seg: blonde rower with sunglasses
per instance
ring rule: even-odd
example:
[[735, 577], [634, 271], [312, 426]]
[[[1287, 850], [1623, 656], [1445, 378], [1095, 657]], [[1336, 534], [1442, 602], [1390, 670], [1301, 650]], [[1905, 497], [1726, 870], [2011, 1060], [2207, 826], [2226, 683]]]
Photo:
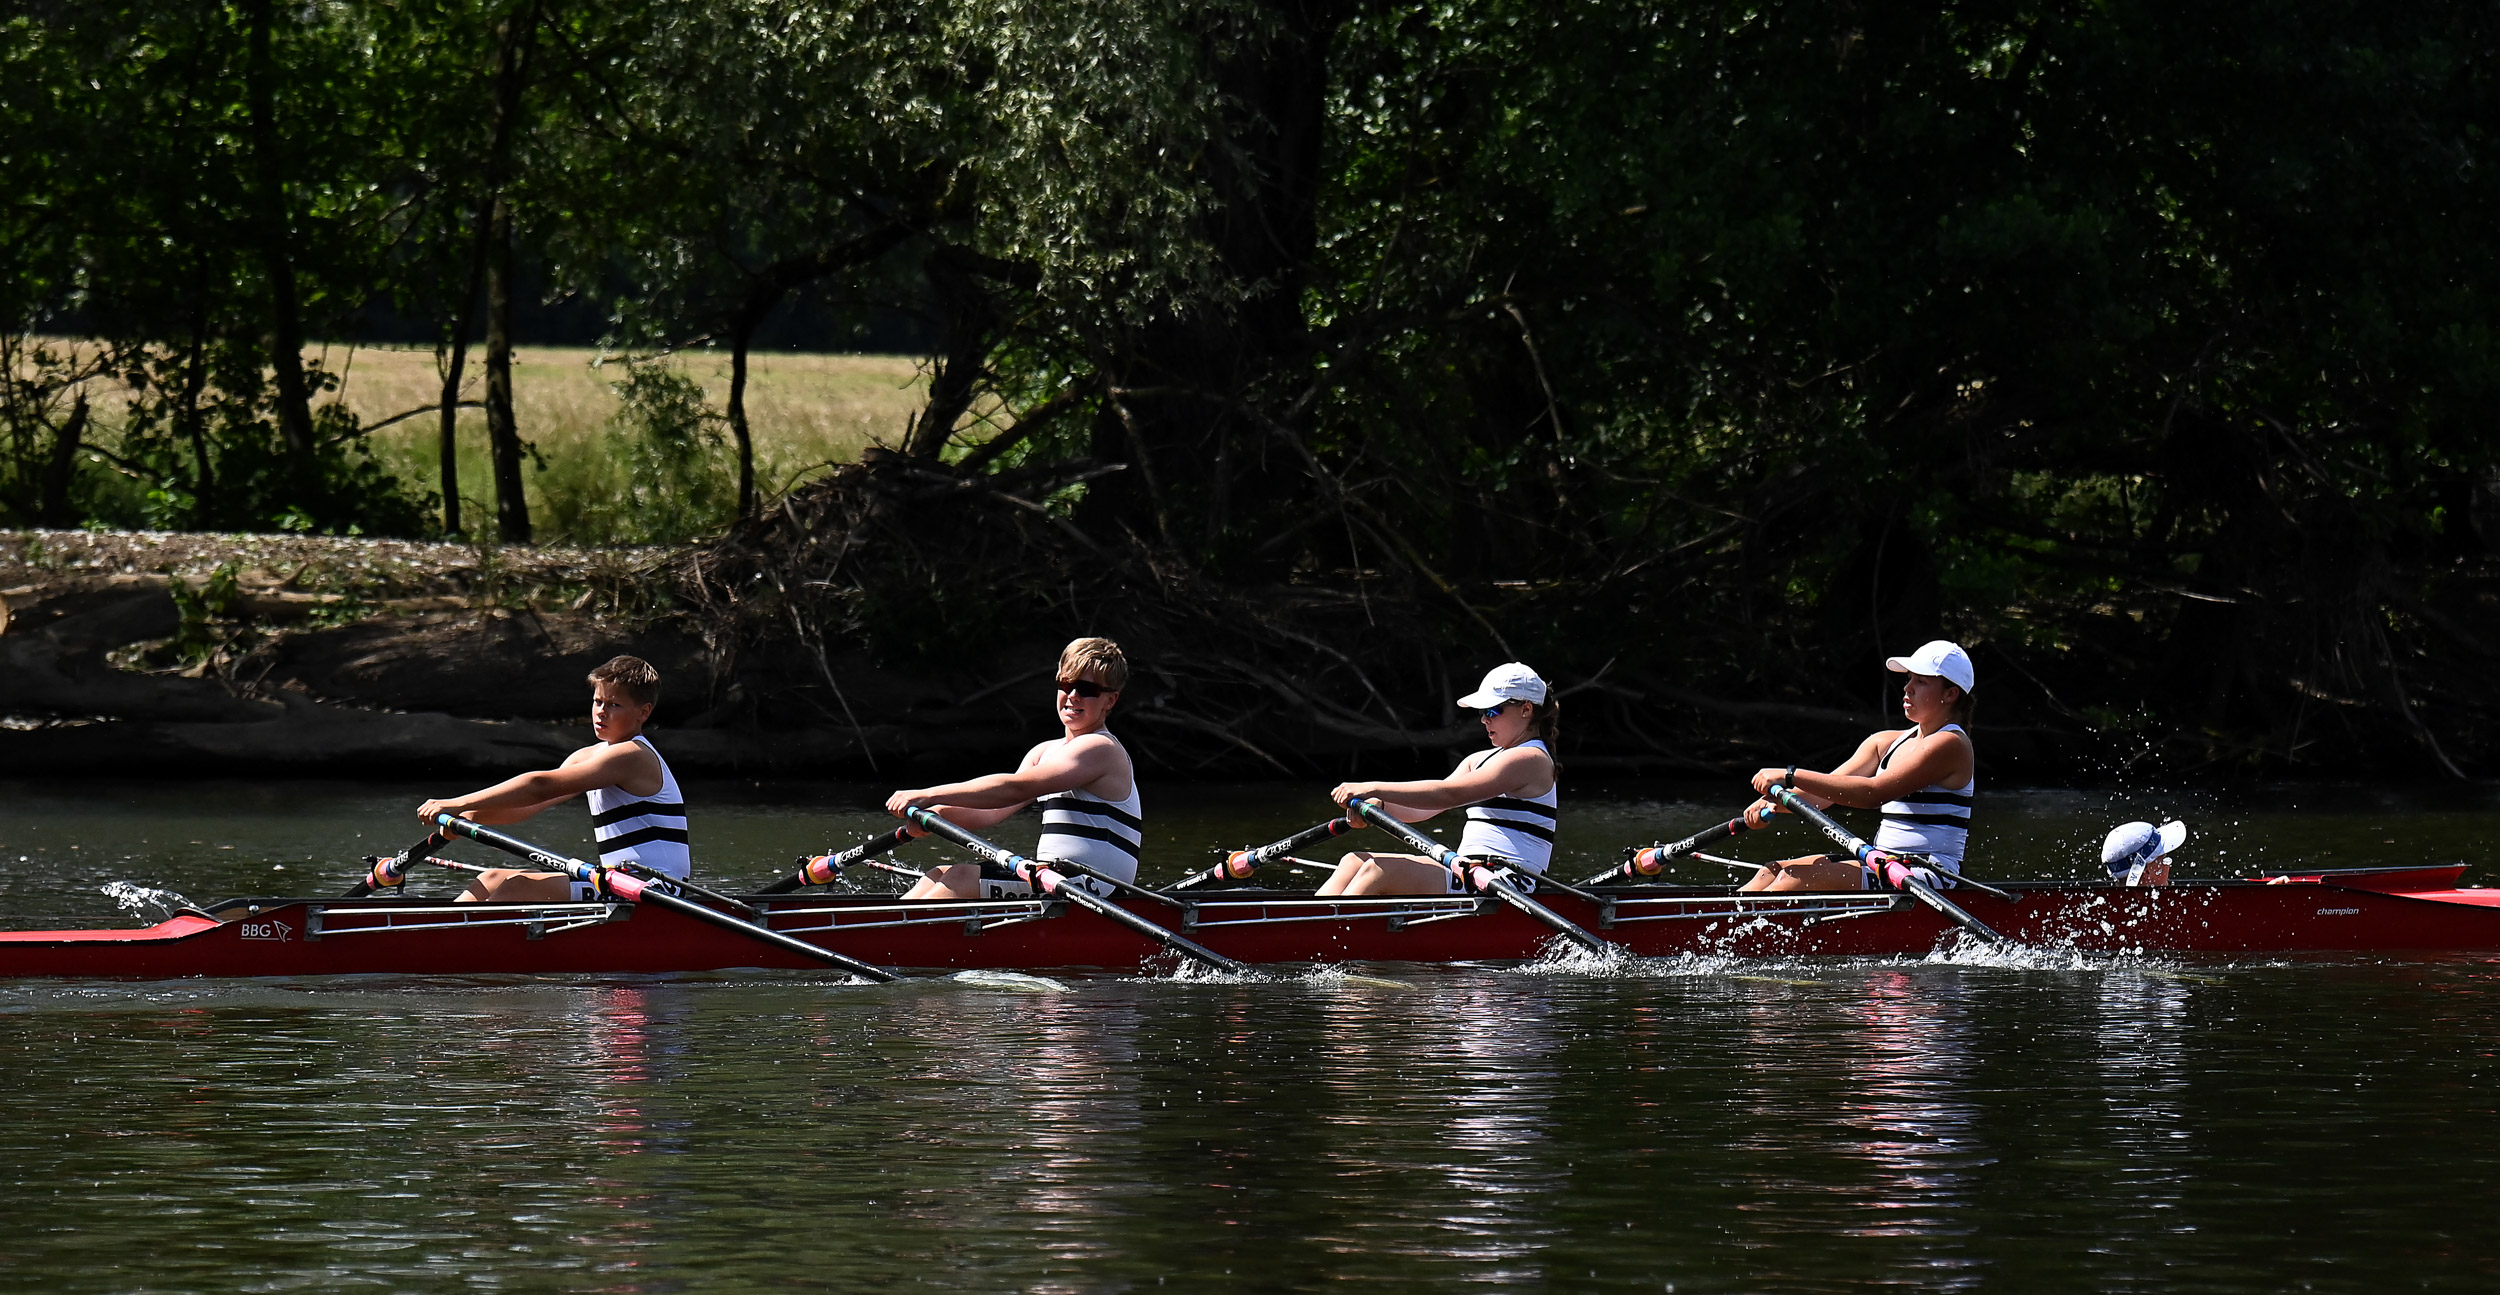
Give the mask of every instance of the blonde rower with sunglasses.
[[[1131, 757], [1106, 725], [1131, 672], [1121, 649], [1108, 638], [1079, 638], [1064, 649], [1057, 668], [1056, 708], [1064, 736], [1032, 747], [1014, 771], [939, 786], [894, 792], [885, 806], [899, 818], [912, 808], [927, 808], [965, 829], [980, 833], [1037, 802], [1043, 811], [1042, 833], [1034, 852], [1038, 860], [1081, 863], [1124, 881], [1135, 881], [1142, 844], [1142, 810]], [[1031, 894], [1030, 885], [1014, 878], [984, 877], [978, 865], [934, 867], [903, 898], [998, 898]], [[1110, 887], [1081, 878], [1073, 883], [1107, 895]]]

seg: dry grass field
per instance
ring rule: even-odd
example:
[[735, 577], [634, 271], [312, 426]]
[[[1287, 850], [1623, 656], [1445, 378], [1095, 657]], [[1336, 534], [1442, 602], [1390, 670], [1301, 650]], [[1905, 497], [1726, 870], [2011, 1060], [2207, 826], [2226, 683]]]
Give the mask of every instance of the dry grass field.
[[[747, 406], [756, 446], [758, 487], [769, 496], [833, 463], [850, 462], [870, 443], [899, 444], [910, 416], [925, 400], [925, 375], [912, 357], [759, 352], [750, 355]], [[545, 467], [525, 471], [534, 516], [559, 527], [548, 539], [602, 540], [604, 535], [562, 535], [562, 518], [585, 515], [580, 498], [605, 495], [621, 482], [622, 467], [608, 451], [609, 424], [621, 405], [611, 385], [624, 377], [622, 358], [586, 348], [531, 347], [515, 352], [514, 399], [521, 436], [535, 446]], [[308, 355], [344, 378], [333, 395], [368, 424], [435, 403], [441, 384], [432, 350], [334, 346]], [[438, 418], [431, 412], [384, 427], [371, 437], [375, 453], [393, 473], [420, 489], [438, 484]], [[492, 493], [483, 410], [463, 409], [458, 423], [460, 491], [472, 525], [492, 514]], [[726, 405], [729, 377], [726, 353], [692, 351], [668, 362], [699, 384], [715, 412]], [[484, 374], [474, 351], [464, 373], [463, 400], [482, 399]]]

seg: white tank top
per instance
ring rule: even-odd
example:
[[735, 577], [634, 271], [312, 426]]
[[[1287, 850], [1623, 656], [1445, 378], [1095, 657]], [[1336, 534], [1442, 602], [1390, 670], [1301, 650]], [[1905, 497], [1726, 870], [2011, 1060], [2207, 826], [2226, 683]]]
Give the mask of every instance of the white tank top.
[[659, 763], [662, 776], [660, 789], [651, 797], [640, 797], [613, 786], [594, 789], [586, 793], [601, 863], [610, 865], [630, 861], [673, 877], [686, 878], [692, 873], [687, 819], [680, 789], [667, 763], [645, 737], [639, 736], [631, 740], [649, 750]]
[[[1537, 798], [1499, 796], [1468, 806], [1457, 853], [1463, 856], [1500, 858], [1532, 873], [1543, 873], [1549, 865], [1557, 823], [1558, 782]], [[1487, 751], [1474, 763], [1477, 768], [1501, 753], [1504, 747]], [[1551, 755], [1550, 749], [1540, 738], [1521, 745], [1532, 746]]]
[[[1934, 785], [1881, 805], [1881, 820], [1873, 845], [1885, 851], [1928, 856], [1948, 872], [1957, 873], [1965, 855], [1976, 782], [1975, 771], [1970, 781], [1957, 790]], [[1896, 752], [1919, 732], [1914, 727], [1893, 742], [1878, 762], [1878, 772], [1882, 771]], [[1948, 724], [1940, 732], [1965, 733], [1958, 724]]]
[[1037, 859], [1079, 862], [1125, 882], [1135, 882], [1142, 850], [1142, 801], [1133, 776], [1131, 791], [1125, 799], [1113, 803], [1084, 790], [1055, 793], [1035, 801], [1042, 812], [1042, 831], [1035, 848]]

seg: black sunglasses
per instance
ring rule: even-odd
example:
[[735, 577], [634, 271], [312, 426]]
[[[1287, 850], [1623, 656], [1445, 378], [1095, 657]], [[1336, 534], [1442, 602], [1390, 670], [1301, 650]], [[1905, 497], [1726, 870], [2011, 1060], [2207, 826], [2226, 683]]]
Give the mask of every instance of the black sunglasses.
[[1063, 681], [1056, 683], [1059, 691], [1069, 693], [1081, 699], [1089, 699], [1101, 696], [1113, 691], [1093, 681], [1080, 679], [1073, 681]]

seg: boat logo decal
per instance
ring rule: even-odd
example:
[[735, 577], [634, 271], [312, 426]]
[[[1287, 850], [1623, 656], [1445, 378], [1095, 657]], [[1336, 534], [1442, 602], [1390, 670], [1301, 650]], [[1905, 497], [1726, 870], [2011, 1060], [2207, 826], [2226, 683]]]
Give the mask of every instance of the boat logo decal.
[[2357, 907], [2346, 907], [2344, 908], [2322, 908], [2317, 911], [2317, 915], [2323, 916], [2334, 915], [2358, 915], [2361, 910]]
[[290, 940], [294, 927], [281, 921], [270, 920], [238, 923], [240, 930], [240, 938], [246, 940], [260, 940], [285, 941]]

